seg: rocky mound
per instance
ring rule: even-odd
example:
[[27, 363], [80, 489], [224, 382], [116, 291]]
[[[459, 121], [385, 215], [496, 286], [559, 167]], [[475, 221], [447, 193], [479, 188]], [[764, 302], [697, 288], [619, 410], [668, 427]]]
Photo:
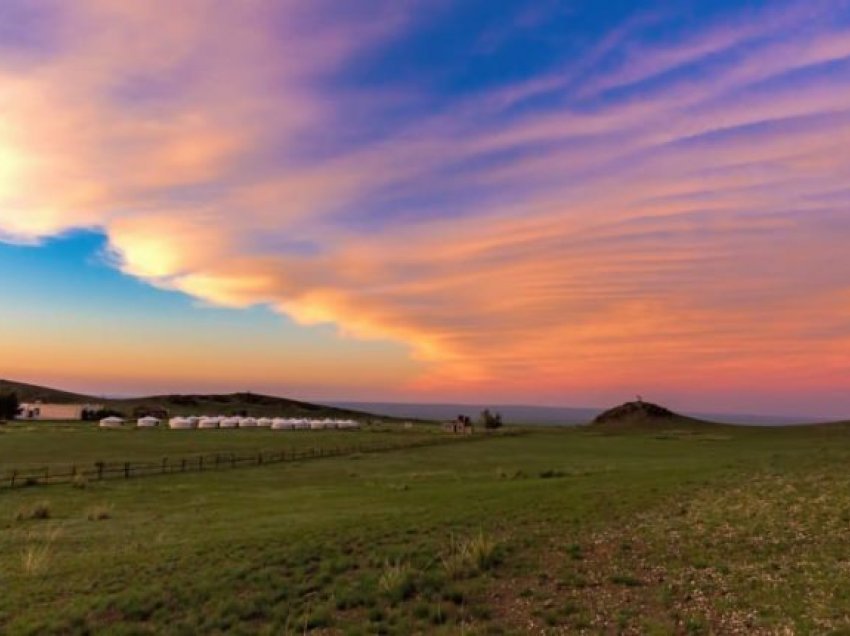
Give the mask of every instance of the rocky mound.
[[665, 423], [681, 417], [668, 409], [653, 403], [638, 401], [632, 401], [608, 410], [597, 416], [593, 421], [593, 425], [629, 425], [655, 423]]

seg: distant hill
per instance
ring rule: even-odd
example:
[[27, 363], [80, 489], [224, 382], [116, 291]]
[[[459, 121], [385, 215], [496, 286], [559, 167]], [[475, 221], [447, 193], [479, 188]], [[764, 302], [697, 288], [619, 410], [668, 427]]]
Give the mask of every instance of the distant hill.
[[334, 407], [277, 397], [244, 392], [240, 393], [207, 395], [193, 394], [178, 394], [131, 398], [110, 399], [75, 393], [34, 385], [6, 380], [0, 380], [0, 394], [15, 392], [21, 402], [70, 403], [92, 403], [103, 404], [105, 408], [117, 411], [132, 417], [137, 409], [163, 410], [172, 415], [225, 415], [238, 413], [256, 417], [263, 416], [374, 419], [392, 420], [392, 417], [380, 416], [358, 410]]
[[501, 413], [505, 422], [514, 424], [576, 425], [586, 423], [593, 419], [602, 409], [591, 408], [549, 407], [542, 406], [520, 405], [441, 403], [401, 403], [379, 402], [335, 401], [328, 404], [342, 408], [360, 409], [400, 418], [431, 420], [453, 420], [460, 414], [468, 415], [474, 419], [486, 408]]
[[[335, 401], [327, 403], [337, 407], [361, 410], [401, 418], [432, 420], [445, 420], [454, 419], [459, 413], [475, 417], [485, 408], [501, 413], [505, 422], [509, 424], [566, 425], [587, 424], [605, 410], [601, 408], [581, 407], [561, 407], [503, 404], [418, 403], [369, 402], [347, 401]], [[758, 426], [783, 426], [826, 420], [814, 418], [726, 413], [687, 413], [683, 416], [719, 423]]]
[[640, 401], [634, 401], [626, 403], [603, 412], [596, 417], [590, 425], [596, 428], [611, 430], [655, 429], [665, 429], [697, 426], [701, 427], [718, 426], [717, 424], [699, 420], [678, 414], [662, 406], [648, 402]]

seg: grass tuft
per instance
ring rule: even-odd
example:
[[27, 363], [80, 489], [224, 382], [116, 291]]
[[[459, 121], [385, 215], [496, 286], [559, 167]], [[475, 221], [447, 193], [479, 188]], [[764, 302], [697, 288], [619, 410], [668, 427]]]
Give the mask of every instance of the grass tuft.
[[399, 602], [412, 597], [415, 590], [415, 586], [412, 569], [408, 563], [397, 561], [395, 562], [386, 562], [378, 582], [379, 590], [393, 602]]
[[78, 489], [86, 489], [89, 484], [89, 479], [85, 474], [81, 473], [76, 473], [72, 479], [71, 484], [73, 488]]
[[14, 517], [16, 521], [37, 520], [45, 520], [50, 518], [51, 512], [50, 504], [47, 500], [42, 500], [29, 505], [21, 506], [16, 512]]
[[98, 521], [107, 520], [112, 517], [112, 505], [98, 504], [88, 508], [86, 511], [86, 518], [90, 521]]
[[448, 578], [455, 579], [470, 577], [492, 569], [500, 562], [501, 556], [498, 541], [482, 533], [460, 541], [452, 539], [447, 550], [441, 557], [442, 566]]

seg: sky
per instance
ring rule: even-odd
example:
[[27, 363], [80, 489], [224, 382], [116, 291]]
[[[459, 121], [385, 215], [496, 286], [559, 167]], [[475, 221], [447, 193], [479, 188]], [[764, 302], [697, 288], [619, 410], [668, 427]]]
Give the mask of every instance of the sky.
[[764, 1], [357, 0], [353, 2], [276, 0], [216, 1], [4, 0], [0, 5], [0, 370], [0, 376], [103, 395], [250, 390], [315, 400], [448, 401], [605, 406], [641, 395], [678, 409], [850, 417], [850, 4], [844, 0]]

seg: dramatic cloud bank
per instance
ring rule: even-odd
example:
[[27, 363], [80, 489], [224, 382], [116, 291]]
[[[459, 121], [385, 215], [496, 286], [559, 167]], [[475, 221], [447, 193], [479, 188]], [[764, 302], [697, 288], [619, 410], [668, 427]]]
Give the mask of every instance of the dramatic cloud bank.
[[[436, 26], [457, 19], [450, 3], [370, 1], [344, 11], [335, 2], [13, 2], [0, 9], [0, 240], [33, 243], [79, 227], [104, 232], [116, 266], [140, 279], [217, 304], [238, 307], [266, 304], [304, 324], [334, 323], [344, 335], [404, 342], [425, 368], [416, 388], [436, 394], [492, 386], [516, 396], [550, 397], [566, 386], [590, 391], [650, 386], [660, 391], [695, 391], [708, 382], [717, 387], [838, 388], [850, 368], [850, 16], [845, 2], [771, 3], [762, 11], [723, 13], [698, 21], [648, 8], [609, 25], [518, 73], [507, 65], [517, 35], [546, 22], [569, 34], [582, 16], [513, 3], [500, 28], [466, 30], [452, 57], [423, 66], [409, 50], [442, 36]], [[489, 59], [506, 66], [493, 76]]]

